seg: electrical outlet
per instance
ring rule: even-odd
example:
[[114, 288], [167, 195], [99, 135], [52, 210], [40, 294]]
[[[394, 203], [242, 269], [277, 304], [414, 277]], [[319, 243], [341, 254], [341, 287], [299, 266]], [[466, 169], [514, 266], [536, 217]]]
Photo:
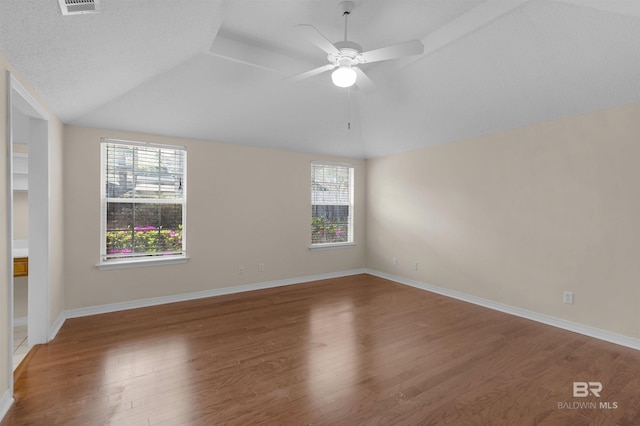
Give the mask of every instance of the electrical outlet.
[[264, 272], [265, 268], [264, 263], [259, 263], [258, 266], [258, 271], [260, 272]]
[[563, 295], [563, 300], [565, 304], [573, 304], [573, 292], [567, 291], [565, 291]]
[[418, 269], [418, 262], [414, 261], [412, 264], [412, 269], [415, 271], [419, 270]]
[[394, 266], [398, 266], [398, 258], [396, 257], [395, 256], [392, 260], [392, 262]]
[[242, 274], [244, 273], [244, 269], [245, 269], [244, 265], [240, 264], [238, 266], [238, 274]]

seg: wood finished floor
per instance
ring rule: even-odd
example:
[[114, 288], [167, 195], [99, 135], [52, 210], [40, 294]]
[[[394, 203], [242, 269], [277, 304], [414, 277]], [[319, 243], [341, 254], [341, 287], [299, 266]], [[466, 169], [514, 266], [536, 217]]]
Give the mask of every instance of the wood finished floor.
[[[15, 384], [16, 401], [0, 425], [313, 425], [590, 425], [640, 425], [640, 352], [366, 275], [357, 276], [67, 320], [56, 338], [33, 354]], [[602, 381], [601, 397], [573, 398], [573, 381]], [[600, 408], [600, 402], [618, 405], [615, 409]]]

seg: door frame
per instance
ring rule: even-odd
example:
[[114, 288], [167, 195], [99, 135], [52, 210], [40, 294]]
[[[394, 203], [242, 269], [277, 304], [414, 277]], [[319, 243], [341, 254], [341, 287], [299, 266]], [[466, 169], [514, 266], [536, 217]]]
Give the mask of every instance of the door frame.
[[[13, 306], [14, 288], [13, 265], [13, 165], [14, 121], [14, 109], [27, 116], [29, 120], [28, 159], [29, 176], [28, 180], [29, 202], [29, 269], [28, 292], [28, 346], [47, 343], [50, 339], [50, 153], [49, 130], [49, 114], [9, 70], [7, 72], [7, 114], [8, 194], [8, 248], [10, 268], [8, 268], [9, 277], [9, 357], [10, 371], [14, 371], [13, 360]], [[13, 393], [13, 374], [10, 375], [10, 387]]]

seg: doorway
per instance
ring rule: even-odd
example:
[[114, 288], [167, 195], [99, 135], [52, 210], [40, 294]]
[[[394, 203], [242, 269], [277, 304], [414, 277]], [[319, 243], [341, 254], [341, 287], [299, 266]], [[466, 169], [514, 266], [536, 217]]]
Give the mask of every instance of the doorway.
[[[50, 266], [49, 257], [50, 232], [49, 181], [49, 149], [48, 114], [14, 76], [8, 73], [8, 129], [9, 183], [9, 210], [10, 250], [11, 258], [24, 257], [28, 259], [26, 282], [17, 283], [12, 269], [21, 270], [24, 266], [13, 267], [9, 272], [10, 292], [10, 325], [14, 326], [15, 295], [26, 295], [26, 316], [22, 305], [18, 325], [24, 324], [26, 317], [26, 345], [29, 350], [34, 344], [48, 343], [50, 318], [49, 307]], [[16, 225], [25, 223], [28, 229], [26, 238], [16, 240], [14, 232]], [[25, 214], [29, 217], [14, 218], [14, 207], [18, 207], [16, 214]], [[23, 202], [24, 196], [19, 192], [26, 192], [27, 206], [17, 205]], [[13, 335], [9, 332], [11, 341], [8, 348], [13, 351]], [[26, 289], [15, 290], [15, 285], [26, 285]], [[27, 188], [21, 186], [26, 178]], [[26, 171], [24, 165], [19, 162], [26, 163]], [[13, 361], [13, 353], [9, 359]]]

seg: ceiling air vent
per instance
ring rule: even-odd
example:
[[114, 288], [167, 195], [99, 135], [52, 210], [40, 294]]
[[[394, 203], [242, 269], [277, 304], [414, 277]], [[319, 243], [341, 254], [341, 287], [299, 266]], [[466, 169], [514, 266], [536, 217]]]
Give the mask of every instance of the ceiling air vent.
[[62, 15], [72, 15], [93, 13], [97, 13], [100, 11], [99, 6], [100, 0], [58, 0], [59, 2], [62, 13]]

